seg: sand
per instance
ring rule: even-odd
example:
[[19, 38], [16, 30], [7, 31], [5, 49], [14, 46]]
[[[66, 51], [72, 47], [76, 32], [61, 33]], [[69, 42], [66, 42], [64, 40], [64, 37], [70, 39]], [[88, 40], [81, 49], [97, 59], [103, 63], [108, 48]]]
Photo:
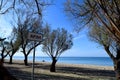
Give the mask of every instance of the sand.
[[[46, 62], [36, 62], [35, 65], [35, 73], [34, 75], [35, 79], [33, 80], [115, 80], [115, 77], [114, 68], [110, 66], [99, 66], [91, 65], [75, 64], [69, 64], [57, 63], [56, 66], [56, 72], [51, 72], [49, 71], [50, 65], [52, 63]], [[13, 76], [14, 76], [19, 80], [32, 80], [32, 64], [30, 61], [29, 64], [30, 65], [26, 66], [24, 65], [23, 61], [18, 60], [14, 60], [12, 65], [7, 63], [7, 60], [4, 64], [4, 65]]]

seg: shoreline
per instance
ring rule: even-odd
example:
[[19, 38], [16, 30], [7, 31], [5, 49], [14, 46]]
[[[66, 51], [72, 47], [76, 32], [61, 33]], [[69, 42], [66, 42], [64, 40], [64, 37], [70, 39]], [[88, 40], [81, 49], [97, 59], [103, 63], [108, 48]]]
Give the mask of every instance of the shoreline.
[[[60, 57], [58, 61], [57, 62], [57, 63], [61, 63], [72, 64], [84, 64], [84, 63], [88, 65], [90, 64], [94, 65], [103, 66], [113, 66], [113, 64], [112, 60], [108, 57]], [[48, 57], [37, 57], [36, 55], [35, 60], [36, 61], [42, 61], [51, 62], [52, 60]], [[24, 60], [24, 59], [23, 55], [22, 57], [16, 56], [12, 59], [15, 59]], [[29, 56], [28, 59], [29, 60], [31, 60], [32, 62], [33, 57]]]
[[[65, 62], [61, 62], [57, 61], [57, 64], [66, 64], [70, 65], [68, 64], [72, 65], [70, 64], [75, 65], [87, 65], [98, 66], [102, 66], [105, 67], [103, 66], [109, 67], [113, 67], [113, 65], [105, 65], [93, 64], [89, 64], [77, 63], [71, 63], [67, 62], [69, 63]], [[37, 61], [39, 60], [35, 60], [35, 62], [43, 62], [52, 63], [49, 61], [43, 60]], [[13, 61], [19, 61], [23, 62], [23, 60], [19, 59], [13, 59]], [[32, 62], [31, 58], [30, 61], [28, 58], [28, 61], [32, 63]], [[8, 61], [10, 59], [4, 59]]]
[[[67, 63], [57, 62], [56, 65], [59, 66], [63, 66], [64, 65], [65, 66], [78, 67], [93, 68], [101, 69], [108, 70], [114, 70], [114, 67], [112, 66], [106, 66], [100, 65], [86, 64], [79, 64]], [[43, 63], [51, 65], [51, 62], [43, 61], [45, 62], [41, 61], [35, 61], [35, 65], [37, 63]], [[22, 60], [15, 60], [17, 59], [13, 60], [13, 64], [16, 63], [24, 63], [24, 61]], [[29, 60], [28, 63], [29, 65], [29, 63], [32, 64], [32, 60]], [[5, 59], [5, 62], [8, 62], [8, 59]]]

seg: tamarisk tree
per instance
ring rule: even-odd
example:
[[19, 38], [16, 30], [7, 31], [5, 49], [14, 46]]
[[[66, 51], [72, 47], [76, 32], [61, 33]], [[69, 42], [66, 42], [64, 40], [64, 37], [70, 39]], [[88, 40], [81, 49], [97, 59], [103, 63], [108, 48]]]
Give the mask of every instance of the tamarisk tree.
[[49, 27], [47, 31], [46, 29], [47, 32], [45, 42], [44, 40], [42, 48], [43, 52], [44, 52], [52, 59], [52, 63], [50, 69], [51, 72], [55, 72], [56, 71], [55, 66], [58, 59], [63, 52], [71, 48], [73, 44], [72, 39], [72, 35], [70, 34], [64, 29], [63, 28], [61, 29], [58, 28], [57, 30], [50, 31]]
[[[95, 36], [91, 36], [94, 38], [95, 42], [96, 40], [101, 43], [102, 41], [102, 45], [104, 43], [103, 47], [104, 46], [108, 45], [107, 46], [106, 48], [105, 46], [105, 49], [107, 53], [110, 57], [111, 59], [115, 58], [116, 61], [115, 64], [116, 65], [118, 66], [115, 68], [116, 75], [118, 76], [116, 76], [117, 80], [119, 80], [120, 78], [120, 51], [119, 53], [120, 49], [119, 47], [120, 43], [120, 0], [83, 0], [85, 1], [80, 0], [76, 0], [72, 1], [73, 0], [67, 0], [65, 4], [65, 10], [69, 17], [70, 17], [76, 21], [79, 26], [75, 27], [77, 31], [78, 30], [79, 31], [83, 26], [80, 25], [85, 25], [90, 28], [94, 29], [94, 28], [98, 30], [100, 29], [101, 32], [97, 31], [94, 35]], [[115, 53], [110, 53], [112, 52], [108, 50], [115, 50], [117, 51], [112, 51]], [[111, 40], [113, 40], [112, 42], [111, 44]], [[109, 43], [110, 45], [106, 44]], [[99, 35], [99, 36], [97, 35], [98, 33]], [[113, 47], [114, 44], [114, 49]], [[110, 43], [109, 41], [110, 39]], [[93, 26], [95, 27], [92, 27]], [[114, 57], [111, 57], [112, 56]]]
[[118, 60], [119, 60], [120, 52], [120, 46], [116, 40], [114, 39], [113, 38], [113, 37], [108, 31], [104, 30], [104, 27], [96, 27], [97, 25], [94, 26], [93, 25], [91, 29], [90, 27], [89, 34], [88, 33], [90, 40], [95, 42], [101, 45], [112, 60], [114, 64], [114, 69], [116, 72], [116, 76], [119, 76], [119, 73], [117, 71], [119, 70], [120, 66], [119, 67], [120, 63]]

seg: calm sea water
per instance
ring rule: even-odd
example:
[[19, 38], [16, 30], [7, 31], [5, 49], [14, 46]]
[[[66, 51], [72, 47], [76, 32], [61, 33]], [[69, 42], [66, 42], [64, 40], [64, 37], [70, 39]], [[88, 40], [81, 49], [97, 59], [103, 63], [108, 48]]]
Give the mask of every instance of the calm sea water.
[[[57, 63], [62, 63], [75, 64], [87, 64], [94, 65], [107, 66], [113, 66], [113, 64], [112, 60], [108, 57], [61, 57], [59, 58]], [[47, 57], [36, 57], [35, 60], [38, 61], [43, 61], [43, 60], [47, 62], [51, 62], [51, 58]], [[24, 60], [24, 57], [20, 57], [16, 56], [18, 57], [14, 57], [14, 59], [20, 60]], [[30, 57], [27, 59], [31, 60], [34, 58]]]

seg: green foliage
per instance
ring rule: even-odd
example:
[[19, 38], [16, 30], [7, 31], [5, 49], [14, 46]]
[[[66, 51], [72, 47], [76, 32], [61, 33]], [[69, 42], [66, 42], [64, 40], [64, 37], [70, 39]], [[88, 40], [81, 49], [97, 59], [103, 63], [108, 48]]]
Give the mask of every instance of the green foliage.
[[51, 31], [47, 26], [47, 31], [46, 38], [43, 43], [42, 50], [42, 51], [46, 53], [51, 57], [56, 57], [56, 58], [60, 56], [65, 50], [66, 52], [66, 50], [71, 48], [73, 44], [72, 39], [72, 35], [70, 34], [64, 29], [63, 28], [61, 29], [57, 28], [59, 29]]
[[89, 28], [88, 37], [89, 35], [90, 40], [100, 44], [100, 45], [105, 46], [110, 46], [112, 43], [112, 37], [111, 39], [112, 35], [111, 37], [109, 32], [104, 30], [104, 27], [100, 26], [102, 27], [98, 27], [97, 25], [93, 25], [93, 26]]
[[[25, 20], [24, 21], [24, 22], [21, 21], [25, 18], [22, 19], [22, 15], [21, 18], [18, 22], [18, 26], [16, 30], [17, 30], [16, 33], [17, 31], [18, 38], [20, 41], [21, 45], [23, 49], [29, 50], [34, 47], [33, 42], [28, 40], [28, 33], [30, 32], [39, 33], [37, 34], [43, 33], [42, 28], [42, 23], [40, 18], [37, 17], [39, 16], [29, 15], [31, 16], [26, 16]], [[39, 42], [36, 43], [39, 44]], [[27, 15], [26, 13], [25, 15]]]

